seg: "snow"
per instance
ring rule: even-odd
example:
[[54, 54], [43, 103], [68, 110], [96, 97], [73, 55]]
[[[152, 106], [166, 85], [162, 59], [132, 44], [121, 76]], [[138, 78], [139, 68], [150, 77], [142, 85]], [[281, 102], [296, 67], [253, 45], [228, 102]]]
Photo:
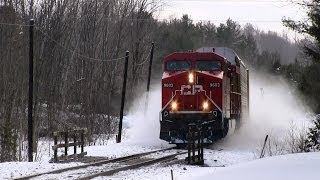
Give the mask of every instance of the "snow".
[[[0, 163], [0, 179], [16, 178], [19, 177], [46, 172], [59, 169], [80, 165], [84, 164], [78, 162], [66, 163], [60, 163], [56, 164], [54, 163], [50, 163], [47, 161], [40, 161], [38, 162], [10, 162]], [[135, 144], [125, 142], [120, 144], [111, 144], [107, 146], [89, 146], [84, 149], [88, 152], [87, 156], [100, 157], [111, 158], [115, 158], [129, 155], [133, 154], [146, 152], [160, 149], [165, 148], [160, 146], [147, 147]], [[46, 156], [43, 159], [47, 160], [51, 158]], [[171, 147], [169, 144], [167, 147]]]
[[[300, 180], [303, 179], [319, 179], [320, 175], [320, 171], [317, 171], [317, 169], [320, 165], [320, 153], [318, 152], [316, 153], [307, 153], [293, 154], [278, 156], [270, 157], [240, 164], [224, 168], [218, 168], [214, 171], [202, 176], [191, 178], [190, 179], [194, 180], [213, 179], [226, 180], [235, 179], [240, 180], [257, 179], [261, 180], [280, 179]], [[207, 173], [205, 170], [203, 173]]]
[[0, 179], [11, 179], [29, 175], [41, 173], [59, 169], [75, 166], [82, 164], [83, 163], [74, 163], [60, 164], [56, 164], [45, 162], [7, 162], [3, 163], [0, 163]]
[[[134, 143], [146, 145], [150, 146], [155, 145], [164, 145], [168, 143], [159, 139], [160, 126], [159, 117], [161, 106], [160, 95], [161, 97], [161, 88], [158, 86], [156, 86], [155, 90], [151, 91], [149, 95], [145, 94], [139, 98], [137, 98], [134, 104], [130, 109], [128, 114], [124, 122], [128, 128], [125, 134], [127, 141]], [[148, 99], [148, 104], [145, 103], [146, 99]], [[145, 107], [148, 106], [148, 108]]]
[[[218, 168], [223, 168], [227, 166], [231, 166], [234, 164], [251, 161], [251, 160], [255, 159], [254, 153], [250, 152], [233, 150], [229, 151], [228, 149], [227, 151], [219, 149], [220, 150], [208, 149], [204, 149], [205, 165], [208, 167], [191, 166], [187, 165], [183, 162], [176, 164], [169, 165], [165, 164], [165, 165], [156, 164], [147, 168], [142, 168], [118, 173], [111, 177], [99, 177], [94, 179], [106, 179], [110, 180], [123, 179], [146, 180], [152, 179], [155, 180], [171, 179], [171, 169], [174, 175], [174, 179], [181, 179], [181, 180], [189, 178], [198, 176], [199, 174], [203, 174], [213, 172]], [[187, 156], [183, 155], [179, 155], [178, 159], [182, 160]]]
[[[171, 175], [171, 171], [173, 169], [174, 179], [215, 179], [256, 179], [263, 180], [278, 179], [282, 179], [286, 178], [291, 180], [312, 178], [316, 179], [320, 176], [320, 172], [315, 170], [315, 168], [320, 166], [320, 153], [306, 153], [269, 157], [263, 159], [255, 160], [254, 154], [247, 151], [231, 150], [221, 150], [205, 149], [205, 162], [207, 167], [190, 166], [183, 164], [184, 163], [165, 166], [157, 164], [150, 167], [118, 173], [111, 177], [100, 177], [95, 179], [166, 179], [170, 179]], [[44, 162], [35, 162], [31, 163], [25, 162], [14, 162], [10, 163], [1, 163], [0, 166], [1, 179], [8, 179], [15, 178], [31, 174], [43, 172], [83, 164], [81, 163], [76, 163], [56, 164]], [[118, 157], [134, 153], [138, 153], [157, 149], [155, 148], [145, 147], [128, 143], [114, 144], [106, 146], [92, 146], [87, 148], [88, 155], [111, 157]], [[184, 155], [178, 158], [183, 159]]]
[[111, 144], [107, 146], [93, 146], [87, 147], [84, 149], [88, 152], [87, 156], [93, 156], [102, 157], [115, 158], [129, 155], [141, 153], [166, 148], [172, 147], [172, 145], [160, 146], [145, 146], [143, 145], [126, 142], [122, 142], [124, 143], [116, 144]]

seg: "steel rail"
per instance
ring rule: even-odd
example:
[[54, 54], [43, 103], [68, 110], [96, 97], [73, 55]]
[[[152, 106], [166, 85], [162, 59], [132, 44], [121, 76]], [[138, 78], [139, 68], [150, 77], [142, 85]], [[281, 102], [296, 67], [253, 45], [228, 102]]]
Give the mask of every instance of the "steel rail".
[[127, 166], [101, 172], [84, 177], [80, 178], [77, 179], [80, 180], [87, 180], [95, 178], [101, 176], [109, 176], [122, 171], [130, 170], [139, 168], [144, 166], [148, 166], [156, 163], [161, 162], [165, 160], [171, 159], [179, 155], [185, 154], [188, 152], [180, 152], [173, 154], [159, 158], [153, 159], [131, 165], [129, 165]]
[[99, 166], [110, 163], [120, 162], [126, 160], [128, 160], [151, 154], [164, 151], [171, 150], [177, 147], [173, 147], [171, 148], [170, 148], [158, 150], [147, 152], [136, 154], [126, 156], [112, 159], [107, 160], [103, 160], [98, 162], [91, 163], [83, 165], [76, 166], [65, 168], [47, 172], [35, 174], [17, 178], [13, 178], [16, 180], [26, 180], [40, 176], [44, 175], [53, 174], [57, 174], [65, 172], [70, 171], [87, 168], [87, 167], [94, 166]]

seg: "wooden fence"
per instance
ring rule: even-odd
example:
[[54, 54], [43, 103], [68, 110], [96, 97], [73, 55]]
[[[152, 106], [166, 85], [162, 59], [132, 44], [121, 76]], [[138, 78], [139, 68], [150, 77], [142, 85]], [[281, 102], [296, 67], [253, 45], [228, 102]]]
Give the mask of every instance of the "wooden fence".
[[188, 156], [186, 159], [187, 163], [191, 165], [202, 165], [204, 164], [203, 151], [203, 131], [202, 133], [201, 129], [197, 128], [195, 124], [191, 124], [189, 125], [188, 140]]
[[[88, 152], [84, 152], [84, 148], [85, 142], [84, 143], [85, 138], [84, 137], [87, 132], [87, 129], [79, 129], [77, 130], [53, 132], [54, 140], [54, 146], [52, 146], [52, 148], [54, 152], [53, 162], [65, 161], [66, 160], [81, 158], [88, 154], [86, 153]], [[58, 156], [58, 149], [60, 148], [64, 148], [64, 153], [62, 156]], [[69, 146], [74, 148], [73, 154], [69, 155], [68, 154], [68, 150]], [[64, 141], [64, 143], [62, 143], [58, 144], [58, 140], [61, 136]], [[81, 146], [81, 151], [78, 155], [77, 153], [77, 146]], [[71, 138], [72, 142], [69, 141]]]

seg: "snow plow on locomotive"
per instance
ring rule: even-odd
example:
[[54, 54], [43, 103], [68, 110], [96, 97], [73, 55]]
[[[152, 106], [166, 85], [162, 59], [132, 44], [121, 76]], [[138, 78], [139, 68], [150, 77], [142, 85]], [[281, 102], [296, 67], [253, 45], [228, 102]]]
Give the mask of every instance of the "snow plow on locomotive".
[[229, 129], [229, 120], [236, 119], [236, 128], [239, 128], [243, 120], [248, 116], [249, 108], [249, 72], [245, 65], [234, 51], [228, 48], [222, 47], [215, 48], [211, 47], [199, 48], [196, 52], [179, 52], [173, 53], [165, 57], [163, 64], [162, 91], [162, 109], [160, 113], [160, 139], [167, 141], [174, 144], [183, 144], [187, 143], [188, 125], [195, 124], [205, 129], [204, 134], [204, 143], [210, 144], [216, 140], [226, 136]]

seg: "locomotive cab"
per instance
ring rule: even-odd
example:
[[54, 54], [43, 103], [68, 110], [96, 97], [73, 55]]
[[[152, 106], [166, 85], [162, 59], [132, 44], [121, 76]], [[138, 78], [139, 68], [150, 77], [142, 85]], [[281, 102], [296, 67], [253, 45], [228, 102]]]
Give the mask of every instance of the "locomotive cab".
[[173, 53], [165, 58], [163, 66], [162, 89], [162, 109], [160, 113], [160, 123], [161, 127], [160, 134], [160, 138], [171, 143], [187, 143], [188, 124], [195, 124], [204, 128], [205, 143], [211, 143], [216, 139], [224, 137], [228, 131], [228, 120], [230, 117], [230, 97], [226, 94], [230, 93], [230, 72], [229, 68], [230, 63], [225, 58], [214, 53], [207, 53], [190, 52], [186, 53]]

